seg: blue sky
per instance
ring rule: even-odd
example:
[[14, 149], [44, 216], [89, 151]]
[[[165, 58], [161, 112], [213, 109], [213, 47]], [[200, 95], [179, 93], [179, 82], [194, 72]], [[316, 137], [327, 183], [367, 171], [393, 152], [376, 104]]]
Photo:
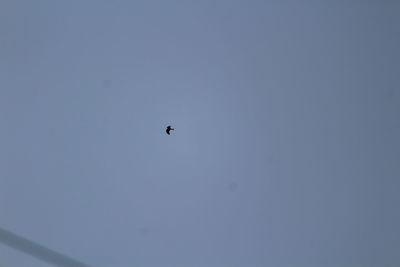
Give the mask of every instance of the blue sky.
[[[94, 266], [321, 266], [380, 266], [400, 263], [400, 197], [398, 193], [400, 185], [400, 50], [400, 3], [396, 1], [157, 1], [6, 1], [0, 3], [0, 227]], [[0, 264], [7, 266], [44, 266], [42, 262], [0, 244]], [[170, 124], [176, 129], [169, 137], [163, 129]]]

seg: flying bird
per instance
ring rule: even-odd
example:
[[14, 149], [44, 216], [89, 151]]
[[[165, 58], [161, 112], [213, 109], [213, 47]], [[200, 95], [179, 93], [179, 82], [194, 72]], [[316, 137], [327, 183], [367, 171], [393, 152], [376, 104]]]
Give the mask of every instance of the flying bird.
[[166, 132], [169, 136], [170, 135], [170, 131], [175, 129], [173, 128], [169, 125], [168, 127], [167, 125]]

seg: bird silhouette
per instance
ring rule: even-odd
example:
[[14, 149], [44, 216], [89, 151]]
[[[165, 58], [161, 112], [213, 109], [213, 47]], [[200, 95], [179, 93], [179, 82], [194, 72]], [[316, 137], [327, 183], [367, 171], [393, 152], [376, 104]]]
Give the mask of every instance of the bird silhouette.
[[169, 125], [168, 127], [167, 125], [166, 132], [169, 136], [170, 135], [170, 131], [175, 129], [173, 128]]

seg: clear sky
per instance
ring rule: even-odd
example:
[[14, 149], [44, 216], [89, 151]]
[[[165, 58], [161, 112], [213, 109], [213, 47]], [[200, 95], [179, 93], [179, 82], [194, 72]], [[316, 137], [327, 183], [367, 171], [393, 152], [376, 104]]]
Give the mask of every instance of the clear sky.
[[[234, 1], [100, 1], [1, 0], [0, 5], [0, 227], [93, 266], [261, 266], [386, 266], [399, 266], [400, 257], [400, 1], [348, 1]], [[45, 266], [42, 262], [0, 243], [0, 266]], [[169, 137], [163, 130], [169, 123], [176, 129]]]

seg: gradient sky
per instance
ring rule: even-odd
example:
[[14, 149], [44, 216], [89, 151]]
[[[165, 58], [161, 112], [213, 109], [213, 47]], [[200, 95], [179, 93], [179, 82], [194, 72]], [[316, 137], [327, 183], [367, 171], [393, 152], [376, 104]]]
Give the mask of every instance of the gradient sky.
[[[0, 4], [0, 227], [93, 266], [322, 266], [386, 266], [400, 264], [400, 1], [343, 1], [234, 1], [54, 1], [2, 0]], [[0, 243], [0, 266], [48, 266], [43, 263]], [[176, 129], [169, 137], [163, 130], [169, 123]]]

